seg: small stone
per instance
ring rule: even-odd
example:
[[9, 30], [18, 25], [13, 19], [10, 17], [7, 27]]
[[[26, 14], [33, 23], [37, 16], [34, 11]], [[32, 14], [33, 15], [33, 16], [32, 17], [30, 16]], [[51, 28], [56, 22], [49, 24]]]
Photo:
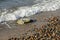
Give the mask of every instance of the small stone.
[[27, 18], [26, 18], [21, 19], [25, 22], [30, 22], [31, 19]]
[[17, 20], [17, 24], [24, 24], [24, 21], [22, 20]]
[[20, 24], [29, 23], [31, 19], [27, 18], [21, 18], [23, 19], [18, 19], [17, 22], [17, 24]]

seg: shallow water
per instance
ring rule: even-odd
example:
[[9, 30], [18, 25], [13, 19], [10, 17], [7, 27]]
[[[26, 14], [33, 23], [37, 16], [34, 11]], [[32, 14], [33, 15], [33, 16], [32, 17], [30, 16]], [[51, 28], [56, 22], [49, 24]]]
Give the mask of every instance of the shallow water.
[[60, 0], [0, 0], [0, 22], [4, 21], [15, 20], [16, 20], [21, 17], [25, 17], [26, 15], [26, 17], [36, 14], [37, 12], [44, 11], [55, 11], [55, 10], [60, 8]]

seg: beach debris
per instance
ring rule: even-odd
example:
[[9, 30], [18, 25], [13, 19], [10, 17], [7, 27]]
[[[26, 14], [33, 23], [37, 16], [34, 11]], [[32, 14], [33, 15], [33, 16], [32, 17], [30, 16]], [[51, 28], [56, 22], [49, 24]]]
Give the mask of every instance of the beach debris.
[[18, 19], [17, 22], [17, 24], [22, 24], [29, 23], [31, 19], [27, 18], [21, 18], [23, 19]]
[[24, 21], [22, 20], [17, 20], [17, 24], [24, 24]]
[[31, 19], [27, 18], [23, 18], [22, 20], [27, 23], [28, 21], [29, 23]]

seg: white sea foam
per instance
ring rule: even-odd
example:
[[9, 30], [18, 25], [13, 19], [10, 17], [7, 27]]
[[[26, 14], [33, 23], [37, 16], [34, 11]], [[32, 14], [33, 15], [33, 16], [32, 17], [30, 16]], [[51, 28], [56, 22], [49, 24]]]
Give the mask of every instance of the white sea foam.
[[[25, 16], [27, 17], [36, 14], [37, 12], [40, 12], [40, 11], [55, 11], [55, 10], [60, 8], [60, 0], [48, 0], [46, 1], [46, 0], [35, 0], [32, 2], [37, 3], [30, 6], [23, 6], [22, 7], [21, 6], [17, 8], [16, 10], [13, 11], [13, 9], [12, 9], [9, 11], [9, 6], [8, 7], [6, 6], [5, 7], [7, 7], [7, 8], [4, 8], [4, 5], [3, 5], [4, 11], [0, 13], [2, 13], [0, 17], [0, 22], [2, 22], [2, 21], [17, 20], [18, 18], [20, 18], [20, 17], [25, 17]], [[10, 4], [10, 6], [13, 4]], [[24, 3], [23, 1], [22, 3]], [[16, 3], [17, 5], [18, 3]], [[25, 4], [27, 4], [26, 2]], [[13, 2], [14, 5], [15, 5]], [[16, 1], [16, 0], [15, 0]], [[28, 1], [27, 1], [28, 2]], [[14, 8], [14, 7], [13, 8]]]

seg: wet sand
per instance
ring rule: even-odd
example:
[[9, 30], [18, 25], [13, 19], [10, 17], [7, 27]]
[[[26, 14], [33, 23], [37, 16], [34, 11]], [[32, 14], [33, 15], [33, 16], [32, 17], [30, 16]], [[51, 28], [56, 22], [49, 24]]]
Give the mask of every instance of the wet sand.
[[37, 28], [35, 27], [40, 28], [40, 25], [45, 24], [47, 23], [45, 19], [46, 18], [48, 18], [52, 16], [60, 16], [60, 9], [52, 12], [51, 11], [49, 12], [42, 12], [33, 16], [29, 17], [36, 20], [35, 22], [30, 23], [22, 25], [19, 25], [15, 23], [15, 21], [6, 22], [12, 27], [10, 28], [9, 28], [5, 25], [0, 24], [0, 40], [8, 40], [8, 38], [15, 37], [20, 37], [20, 35], [24, 33], [30, 29]]

